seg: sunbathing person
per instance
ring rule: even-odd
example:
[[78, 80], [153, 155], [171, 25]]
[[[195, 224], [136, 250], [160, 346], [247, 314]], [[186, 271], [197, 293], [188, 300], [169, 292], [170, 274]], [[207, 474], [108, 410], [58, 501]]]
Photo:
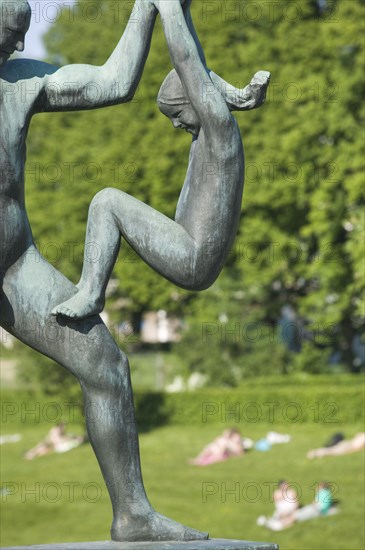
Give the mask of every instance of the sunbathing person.
[[241, 435], [239, 431], [235, 429], [227, 429], [204, 448], [195, 459], [188, 460], [190, 464], [202, 466], [224, 461], [233, 456], [242, 456], [244, 453], [244, 448]]
[[83, 444], [88, 439], [84, 436], [80, 436], [72, 434], [66, 434], [66, 424], [62, 422], [52, 428], [44, 439], [34, 447], [27, 452], [24, 456], [25, 460], [30, 460], [53, 453], [64, 453]]
[[305, 506], [299, 507], [298, 502], [292, 512], [284, 515], [275, 514], [270, 518], [266, 518], [262, 516], [257, 520], [258, 525], [264, 526], [273, 531], [280, 531], [289, 527], [295, 523], [309, 520], [324, 516], [333, 515], [338, 513], [338, 509], [332, 497], [332, 493], [329, 484], [323, 481], [318, 483], [318, 485], [314, 499], [312, 503]]
[[[221, 271], [236, 234], [240, 220], [244, 173], [244, 157], [242, 141], [237, 123], [230, 110], [234, 108], [231, 101], [227, 103], [213, 82], [216, 78], [211, 77], [187, 24], [179, 2], [175, 0], [167, 2], [154, 2], [160, 12], [174, 70], [170, 72], [163, 83], [158, 96], [158, 105], [161, 112], [169, 118], [175, 128], [184, 129], [192, 135], [192, 142], [187, 173], [178, 202], [174, 220], [127, 194], [114, 188], [105, 189], [97, 194], [90, 205], [87, 229], [86, 242], [96, 242], [101, 253], [97, 262], [91, 262], [85, 257], [77, 294], [54, 308], [52, 313], [75, 319], [82, 319], [100, 312], [104, 307], [106, 287], [114, 267], [123, 237], [143, 260], [157, 272], [176, 285], [186, 289], [196, 291], [205, 289], [212, 285]], [[268, 72], [262, 71], [255, 75], [247, 89], [251, 108], [261, 105], [264, 100], [270, 76]], [[204, 95], [203, 90], [211, 91]]]
[[299, 499], [296, 491], [285, 479], [278, 482], [278, 487], [274, 492], [274, 499], [275, 511], [271, 517], [261, 516], [257, 519], [257, 525], [264, 526], [272, 530], [281, 530], [293, 523], [294, 519], [294, 514], [297, 510], [299, 506]]
[[357, 452], [363, 450], [365, 447], [365, 432], [360, 432], [354, 436], [351, 440], [344, 440], [340, 441], [336, 444], [330, 447], [325, 447], [317, 449], [310, 450], [307, 454], [307, 458], [311, 459], [316, 458], [327, 456], [335, 456]]
[[328, 483], [322, 481], [319, 482], [315, 497], [312, 503], [302, 507], [295, 511], [293, 521], [298, 522], [306, 521], [310, 519], [314, 519], [318, 517], [336, 514], [338, 509], [333, 500], [331, 489]]

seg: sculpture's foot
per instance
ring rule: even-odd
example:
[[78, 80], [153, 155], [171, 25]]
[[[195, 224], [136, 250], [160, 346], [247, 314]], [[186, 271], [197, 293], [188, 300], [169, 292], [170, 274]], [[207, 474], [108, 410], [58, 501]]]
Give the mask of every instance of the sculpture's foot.
[[93, 298], [90, 293], [84, 290], [79, 290], [73, 297], [57, 306], [51, 311], [52, 315], [60, 315], [77, 320], [86, 318], [93, 315], [98, 314], [104, 309], [104, 302], [98, 298]]
[[251, 80], [250, 84], [243, 89], [243, 95], [244, 99], [241, 106], [240, 105], [239, 110], [250, 110], [258, 108], [263, 105], [266, 99], [266, 95], [268, 87], [270, 82], [271, 74], [267, 71], [258, 71]]
[[156, 512], [153, 512], [146, 516], [133, 516], [133, 518], [124, 518], [119, 521], [114, 521], [111, 530], [111, 537], [113, 541], [123, 542], [154, 541], [182, 541], [205, 540], [209, 537], [208, 533], [201, 532], [178, 523]]

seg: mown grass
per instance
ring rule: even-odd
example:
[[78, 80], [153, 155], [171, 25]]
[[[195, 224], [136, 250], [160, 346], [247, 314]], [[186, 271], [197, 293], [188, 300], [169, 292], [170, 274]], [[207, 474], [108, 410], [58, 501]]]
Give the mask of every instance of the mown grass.
[[[321, 549], [348, 550], [363, 549], [365, 545], [363, 521], [364, 505], [364, 453], [311, 461], [306, 459], [306, 450], [319, 446], [335, 431], [343, 431], [348, 438], [362, 429], [360, 421], [358, 425], [311, 423], [302, 424], [290, 423], [279, 425], [256, 423], [239, 426], [247, 436], [256, 440], [272, 429], [291, 434], [292, 443], [274, 446], [270, 452], [250, 451], [246, 456], [204, 468], [189, 466], [187, 459], [197, 454], [204, 445], [217, 435], [217, 427], [202, 423], [194, 426], [169, 426], [141, 434], [140, 440], [143, 472], [147, 492], [156, 509], [181, 522], [209, 532], [212, 537], [254, 540], [269, 540], [279, 543], [281, 549]], [[14, 416], [13, 421], [2, 424], [2, 434], [22, 433], [22, 441], [1, 446], [2, 493], [1, 497], [1, 546], [108, 539], [111, 520], [111, 505], [93, 453], [89, 444], [65, 454], [56, 454], [29, 462], [22, 458], [24, 452], [40, 440], [50, 428], [49, 422], [24, 423], [19, 416]], [[340, 500], [340, 514], [297, 525], [281, 533], [272, 533], [256, 525], [256, 518], [261, 514], [270, 514], [273, 508], [271, 501], [273, 486], [281, 477], [297, 484], [303, 503], [308, 503], [313, 499], [315, 483], [323, 479], [331, 482], [337, 491], [335, 498]], [[13, 494], [3, 494], [6, 487]], [[80, 428], [69, 425], [70, 430]]]

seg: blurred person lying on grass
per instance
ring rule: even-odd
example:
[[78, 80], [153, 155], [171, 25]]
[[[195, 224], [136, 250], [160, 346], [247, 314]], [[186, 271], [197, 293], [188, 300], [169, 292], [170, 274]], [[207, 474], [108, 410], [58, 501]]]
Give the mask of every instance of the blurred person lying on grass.
[[271, 517], [261, 516], [257, 519], [257, 525], [264, 526], [273, 530], [279, 530], [275, 527], [279, 527], [283, 528], [287, 521], [292, 522], [292, 517], [293, 515], [299, 507], [299, 499], [296, 490], [285, 480], [279, 480], [278, 487], [274, 492], [273, 496], [275, 509], [274, 513]]
[[320, 448], [311, 450], [307, 453], [307, 458], [311, 459], [316, 458], [320, 458], [326, 456], [337, 456], [357, 452], [363, 450], [365, 447], [365, 432], [358, 432], [352, 439], [348, 440], [344, 440], [340, 441], [334, 445], [327, 447]]
[[81, 436], [70, 434], [66, 434], [66, 424], [62, 422], [51, 428], [46, 437], [24, 455], [25, 460], [30, 460], [53, 453], [64, 453], [81, 445], [87, 441], [87, 435]]
[[[266, 518], [262, 516], [257, 520], [257, 524], [268, 528], [273, 531], [280, 531], [290, 527], [297, 522], [301, 522], [320, 517], [332, 515], [338, 513], [338, 509], [332, 495], [330, 484], [323, 481], [318, 483], [317, 490], [313, 502], [304, 506], [299, 506], [297, 500], [295, 509], [290, 513], [281, 516], [275, 513], [271, 518]], [[289, 500], [287, 494], [284, 500]]]
[[243, 441], [240, 432], [234, 428], [233, 428], [222, 431], [224, 432], [203, 448], [203, 449], [196, 458], [188, 460], [190, 464], [201, 466], [205, 466], [211, 464], [224, 461], [233, 456], [242, 456], [245, 451]]

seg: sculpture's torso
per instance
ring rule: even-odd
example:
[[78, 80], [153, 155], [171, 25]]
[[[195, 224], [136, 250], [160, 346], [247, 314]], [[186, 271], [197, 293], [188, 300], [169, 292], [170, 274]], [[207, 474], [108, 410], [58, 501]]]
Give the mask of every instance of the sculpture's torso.
[[20, 87], [15, 83], [8, 87], [8, 83], [0, 78], [0, 118], [1, 122], [0, 131], [0, 233], [2, 237], [0, 244], [0, 272], [6, 271], [15, 260], [28, 248], [32, 241], [32, 236], [25, 208], [24, 197], [24, 170], [26, 155], [26, 149], [25, 142], [31, 116], [30, 106], [18, 91]]
[[[222, 242], [228, 250], [232, 243], [237, 231], [240, 216], [244, 177], [244, 157], [242, 141], [238, 126], [236, 122], [230, 133], [221, 139], [209, 139], [202, 128], [199, 135], [193, 142], [191, 147], [188, 170], [185, 182], [180, 195], [175, 217], [176, 221], [191, 232], [195, 239], [200, 234], [209, 247], [216, 247], [218, 254], [222, 254]], [[229, 211], [230, 224], [225, 223]], [[212, 225], [212, 218], [216, 221]], [[209, 250], [213, 254], [213, 248]], [[207, 183], [209, 191], [207, 194]], [[210, 227], [211, 231], [206, 231]]]

